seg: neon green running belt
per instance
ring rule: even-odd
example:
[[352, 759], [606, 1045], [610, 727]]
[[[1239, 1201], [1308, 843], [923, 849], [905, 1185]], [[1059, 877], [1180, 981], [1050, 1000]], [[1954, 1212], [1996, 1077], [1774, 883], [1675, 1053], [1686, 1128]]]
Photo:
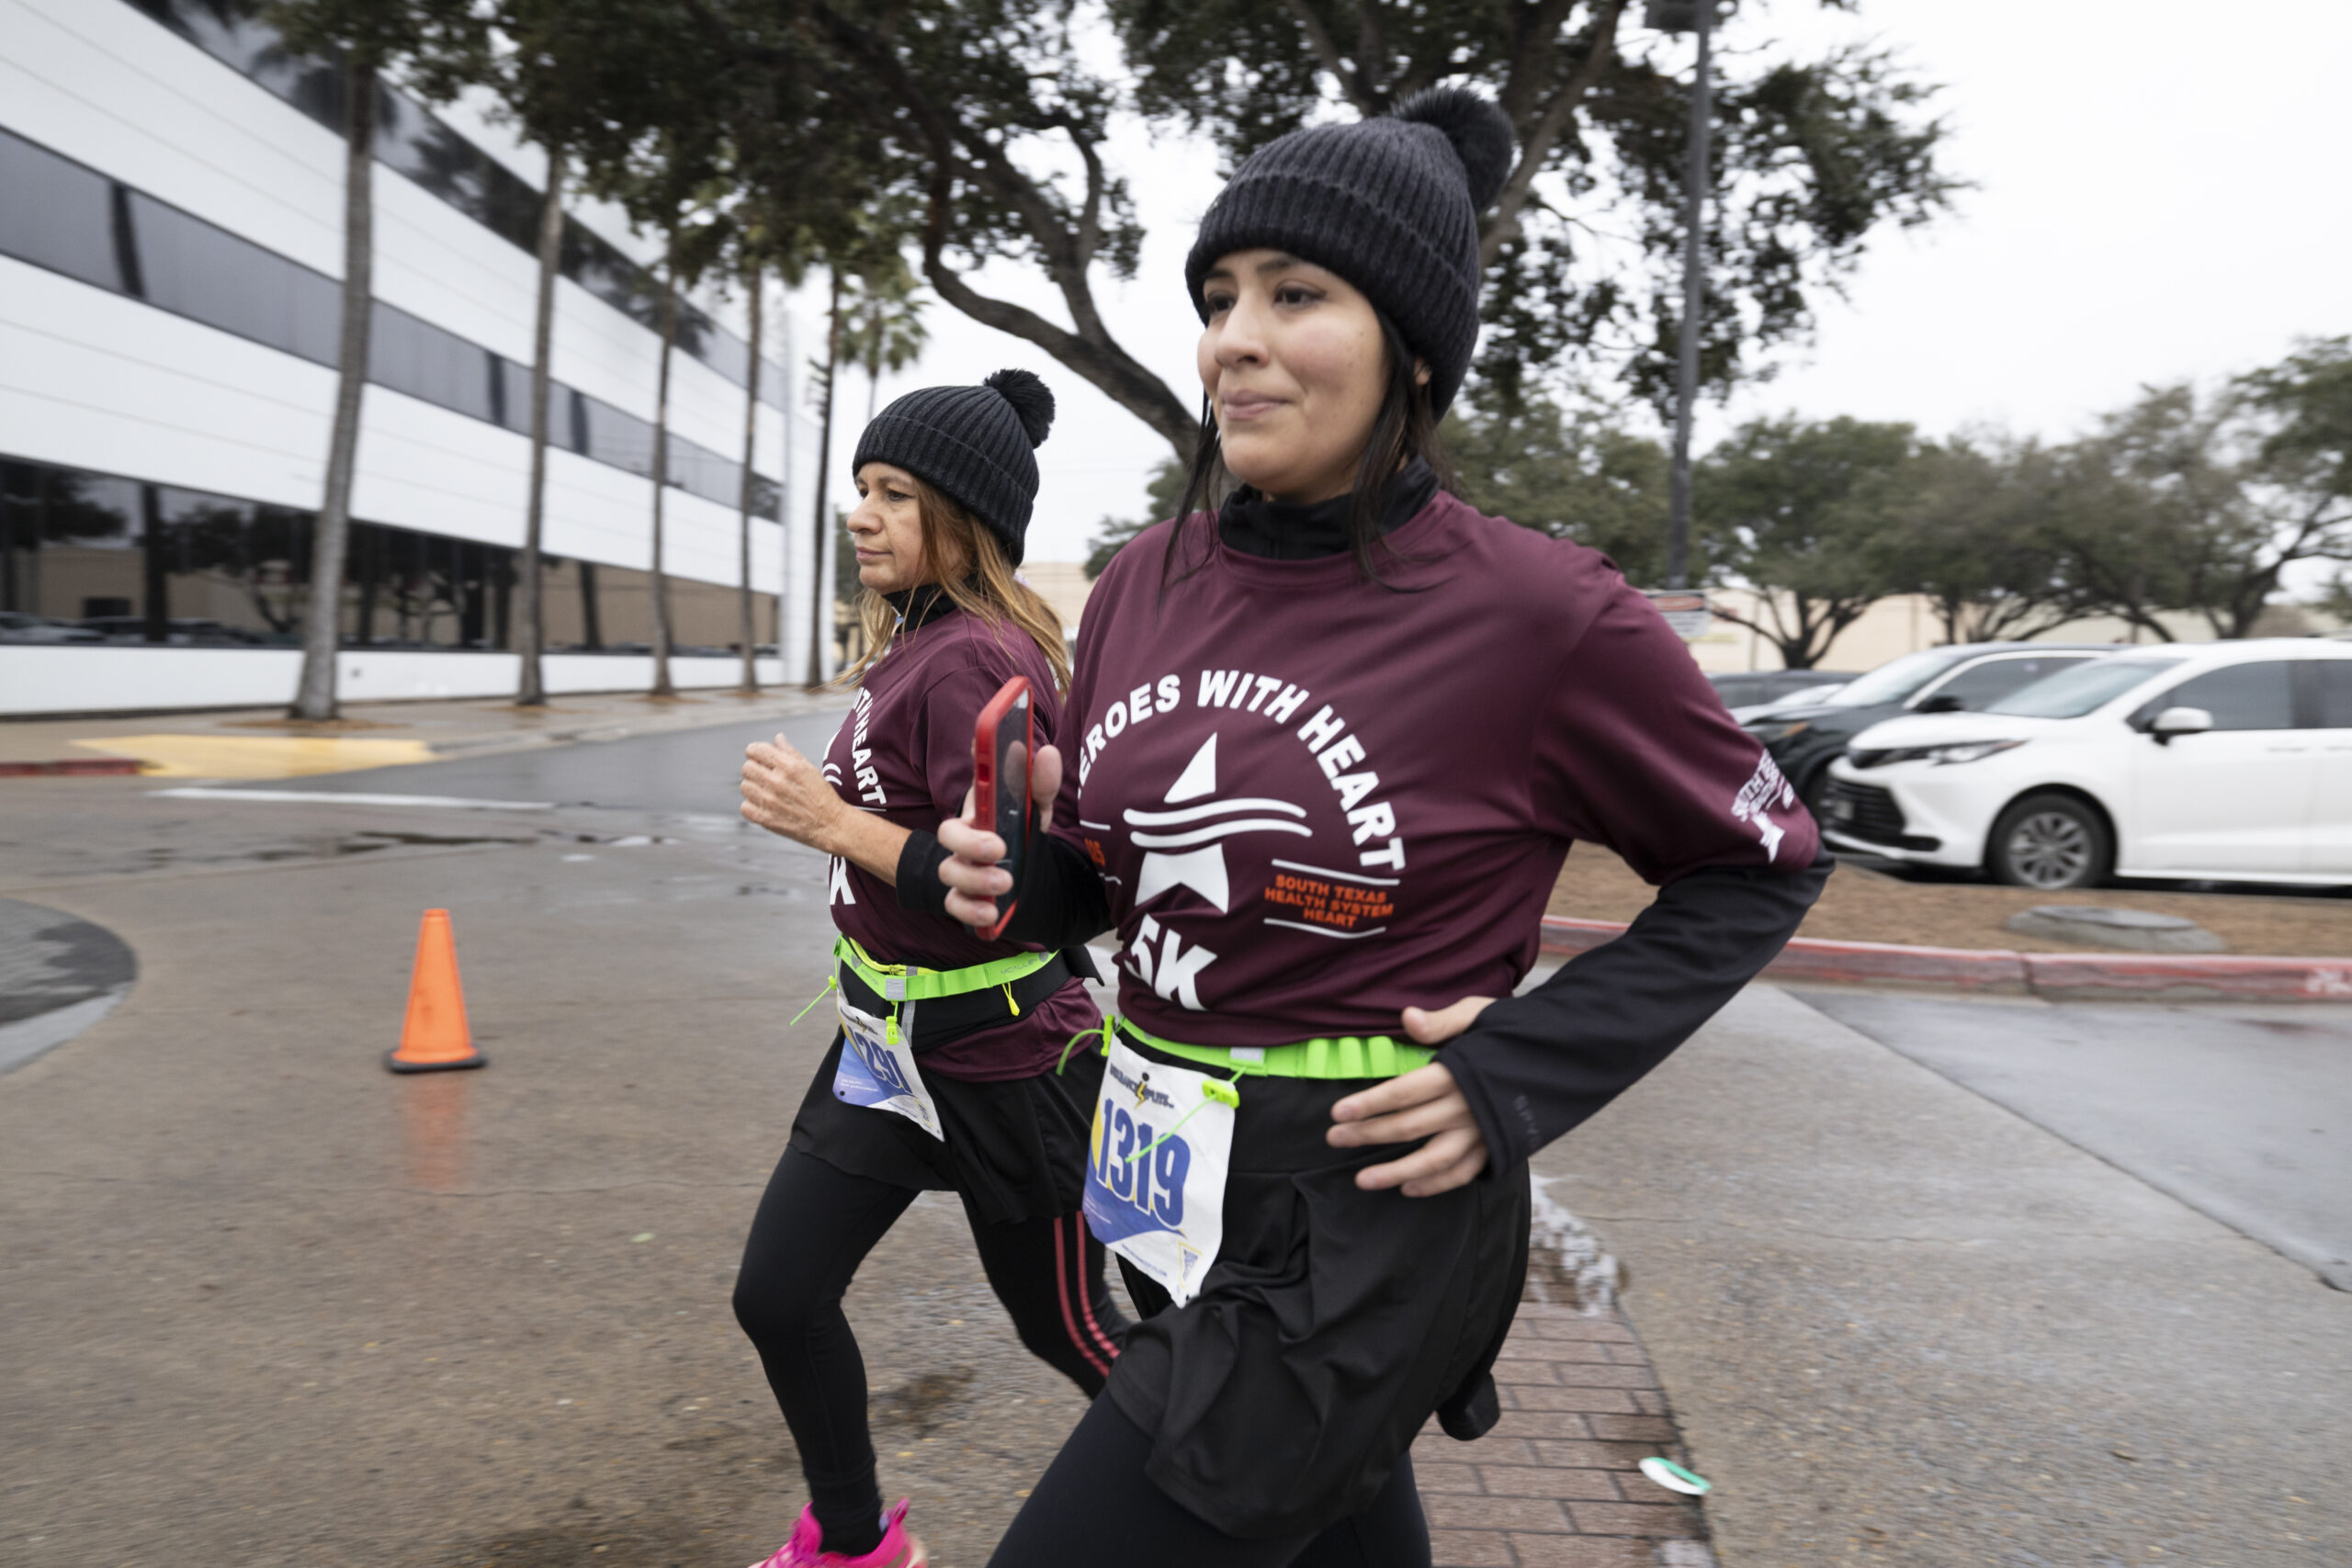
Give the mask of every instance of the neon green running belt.
[[923, 969], [916, 965], [883, 964], [872, 958], [859, 944], [843, 935], [837, 935], [834, 955], [875, 993], [893, 1002], [942, 998], [1007, 986], [1042, 969], [1059, 956], [1054, 953], [1023, 953], [955, 970]]
[[1439, 1055], [1434, 1049], [1385, 1036], [1317, 1038], [1269, 1047], [1220, 1047], [1195, 1045], [1167, 1040], [1143, 1030], [1127, 1018], [1106, 1018], [1102, 1029], [1106, 1047], [1115, 1029], [1167, 1055], [1230, 1071], [1239, 1076], [1261, 1076], [1314, 1079], [1363, 1079], [1393, 1077], [1434, 1062]]

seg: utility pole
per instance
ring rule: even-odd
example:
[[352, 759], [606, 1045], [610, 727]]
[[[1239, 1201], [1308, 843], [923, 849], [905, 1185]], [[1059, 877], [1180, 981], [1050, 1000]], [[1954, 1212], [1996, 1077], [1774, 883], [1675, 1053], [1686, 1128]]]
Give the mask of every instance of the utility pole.
[[1645, 20], [1661, 32], [1695, 32], [1697, 51], [1685, 174], [1686, 231], [1682, 319], [1678, 337], [1677, 400], [1670, 482], [1668, 588], [1677, 590], [1689, 588], [1689, 531], [1691, 495], [1690, 443], [1706, 288], [1703, 236], [1707, 189], [1710, 182], [1710, 141], [1712, 127], [1711, 34], [1717, 0], [1649, 0]]

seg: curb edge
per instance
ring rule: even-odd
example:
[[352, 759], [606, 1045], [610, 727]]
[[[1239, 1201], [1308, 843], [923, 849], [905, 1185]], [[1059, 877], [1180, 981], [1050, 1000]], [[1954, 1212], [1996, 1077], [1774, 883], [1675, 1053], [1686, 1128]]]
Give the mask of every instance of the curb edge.
[[[1829, 983], [1923, 986], [1985, 994], [2035, 995], [2056, 999], [2231, 999], [2352, 1002], [2352, 960], [2267, 956], [2073, 953], [2021, 953], [2007, 950], [1970, 950], [1797, 938], [1762, 972], [1765, 979]], [[1571, 957], [1613, 940], [1627, 928], [1622, 923], [1545, 916], [1541, 919], [1540, 951]]]

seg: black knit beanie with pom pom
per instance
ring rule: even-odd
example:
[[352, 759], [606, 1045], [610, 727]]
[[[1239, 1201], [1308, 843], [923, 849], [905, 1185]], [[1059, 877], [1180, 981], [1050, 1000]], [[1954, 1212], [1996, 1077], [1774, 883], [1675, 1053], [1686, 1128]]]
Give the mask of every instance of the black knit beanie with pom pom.
[[1433, 408], [1442, 414], [1462, 384], [1477, 339], [1481, 275], [1476, 219], [1498, 193], [1514, 160], [1514, 136], [1498, 107], [1464, 87], [1422, 90], [1387, 116], [1349, 124], [1318, 126], [1289, 132], [1244, 162], [1206, 213], [1185, 266], [1186, 286], [1204, 321], [1201, 286], [1219, 258], [1243, 249], [1273, 248], [1332, 270], [1364, 293], [1430, 367]]
[[969, 511], [1002, 545], [1011, 564], [1020, 564], [1040, 478], [1033, 449], [1046, 439], [1055, 415], [1055, 398], [1036, 374], [1018, 368], [990, 374], [981, 385], [927, 388], [899, 397], [871, 422], [859, 439], [852, 472], [876, 461], [900, 468], [933, 486]]

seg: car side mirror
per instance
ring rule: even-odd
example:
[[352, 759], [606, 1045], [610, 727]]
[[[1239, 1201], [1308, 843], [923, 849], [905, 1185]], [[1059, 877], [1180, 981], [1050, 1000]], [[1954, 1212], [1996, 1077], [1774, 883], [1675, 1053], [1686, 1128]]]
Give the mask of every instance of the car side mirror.
[[2174, 736], [2208, 732], [2213, 728], [2212, 715], [2207, 709], [2187, 706], [2175, 706], [2161, 710], [2150, 723], [2150, 732], [2159, 744], [2168, 744]]
[[1948, 694], [1939, 694], [1927, 698], [1918, 704], [1915, 711], [1923, 714], [1935, 714], [1965, 711], [1965, 705], [1959, 695]]

